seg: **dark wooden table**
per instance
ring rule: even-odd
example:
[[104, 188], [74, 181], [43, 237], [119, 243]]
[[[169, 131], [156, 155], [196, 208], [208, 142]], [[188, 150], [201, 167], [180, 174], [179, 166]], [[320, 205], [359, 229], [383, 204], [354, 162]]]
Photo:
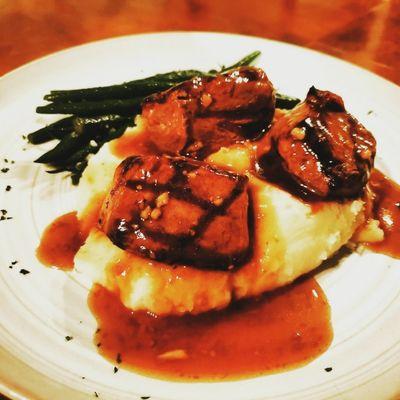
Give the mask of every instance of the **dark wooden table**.
[[99, 39], [135, 33], [178, 30], [215, 31], [247, 34], [289, 42], [322, 51], [357, 64], [400, 85], [400, 0], [335, 0], [331, 1], [311, 0], [121, 0], [0, 0], [0, 76], [29, 61], [61, 49]]
[[174, 30], [204, 30], [241, 33], [276, 39], [297, 44], [319, 50], [353, 62], [400, 85], [400, 0], [335, 0], [331, 1], [307, 0], [102, 0], [0, 0], [0, 74], [5, 73], [27, 62], [44, 55], [68, 47], [102, 38], [135, 33]]

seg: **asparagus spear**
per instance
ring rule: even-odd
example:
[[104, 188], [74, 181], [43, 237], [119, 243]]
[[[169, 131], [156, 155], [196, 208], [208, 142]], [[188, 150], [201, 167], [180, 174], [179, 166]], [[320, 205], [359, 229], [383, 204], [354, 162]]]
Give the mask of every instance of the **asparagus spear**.
[[[108, 125], [102, 125], [97, 124], [91, 127], [93, 133], [95, 128], [97, 133], [91, 141], [87, 141], [84, 144], [78, 147], [76, 151], [71, 153], [67, 158], [60, 159], [56, 158], [49, 165], [55, 167], [55, 169], [46, 171], [50, 173], [67, 172], [71, 172], [71, 178], [74, 185], [78, 183], [81, 176], [87, 165], [88, 161], [87, 157], [91, 154], [96, 154], [105, 143], [122, 135], [128, 126], [133, 126], [135, 122], [131, 119], [120, 119]], [[82, 132], [83, 135], [88, 132]], [[88, 131], [87, 125], [85, 128]]]
[[91, 126], [95, 127], [99, 124], [103, 124], [109, 122], [113, 122], [119, 120], [128, 120], [128, 117], [112, 114], [95, 117], [81, 117], [69, 116], [36, 131], [31, 133], [26, 137], [31, 144], [41, 144], [54, 139], [61, 139], [74, 130], [79, 130], [81, 126]]
[[197, 76], [206, 76], [224, 72], [234, 68], [251, 64], [259, 55], [260, 51], [255, 51], [232, 65], [227, 67], [222, 67], [219, 71], [213, 70], [206, 72], [195, 70], [174, 71], [128, 82], [122, 84], [102, 87], [97, 87], [84, 89], [66, 90], [54, 90], [44, 96], [45, 100], [53, 102], [60, 102], [60, 103], [90, 100], [123, 99], [139, 96], [144, 96], [165, 90], [179, 83]]
[[41, 156], [35, 160], [36, 163], [40, 163], [51, 164], [68, 157], [72, 154], [83, 144], [88, 140], [84, 135], [79, 135], [74, 131], [73, 131], [62, 138], [58, 144], [52, 149]]
[[[99, 149], [105, 142], [113, 139], [121, 135], [128, 125], [133, 125], [133, 119], [119, 116], [113, 116], [103, 116], [95, 118], [75, 118], [73, 124], [73, 131], [65, 135], [55, 147], [38, 158], [35, 162], [50, 164], [56, 166], [66, 166], [77, 162], [79, 158], [78, 154], [82, 159], [90, 153], [94, 153], [94, 149]], [[75, 159], [69, 159], [74, 155]]]
[[145, 96], [157, 92], [165, 90], [175, 85], [178, 81], [163, 81], [162, 79], [158, 80], [155, 76], [145, 82], [144, 81], [127, 83], [105, 87], [99, 87], [95, 88], [83, 89], [52, 91], [48, 94], [44, 96], [44, 100], [57, 103], [57, 101], [61, 103], [88, 100], [104, 100], [112, 98], [124, 99], [139, 96]]
[[122, 124], [126, 124], [130, 122], [134, 118], [118, 115], [113, 114], [109, 114], [105, 115], [90, 117], [75, 117], [73, 121], [73, 127], [77, 133], [84, 133], [84, 129], [88, 135], [89, 132], [97, 133], [101, 130], [102, 131], [107, 131]]
[[49, 114], [73, 114], [79, 116], [94, 116], [106, 114], [134, 115], [138, 113], [139, 109], [144, 97], [138, 97], [130, 99], [117, 99], [98, 101], [85, 101], [79, 102], [57, 103], [53, 103], [43, 106], [36, 107], [36, 113]]
[[223, 67], [219, 70], [221, 71], [216, 71], [216, 73], [223, 73], [235, 68], [239, 68], [238, 67], [250, 65], [261, 53], [260, 51], [254, 51], [240, 60], [234, 64], [230, 66], [226, 67], [222, 66]]
[[44, 96], [45, 100], [53, 102], [82, 101], [85, 100], [100, 100], [114, 98], [129, 98], [137, 95], [142, 96], [165, 90], [179, 83], [197, 76], [205, 74], [204, 72], [193, 70], [186, 70], [182, 71], [174, 71], [162, 74], [157, 74], [148, 78], [140, 79], [116, 85], [81, 89], [65, 90], [54, 90]]
[[27, 135], [28, 141], [33, 144], [40, 144], [55, 139], [60, 139], [73, 130], [73, 121], [74, 117], [70, 116], [62, 119], [45, 127], [38, 130]]

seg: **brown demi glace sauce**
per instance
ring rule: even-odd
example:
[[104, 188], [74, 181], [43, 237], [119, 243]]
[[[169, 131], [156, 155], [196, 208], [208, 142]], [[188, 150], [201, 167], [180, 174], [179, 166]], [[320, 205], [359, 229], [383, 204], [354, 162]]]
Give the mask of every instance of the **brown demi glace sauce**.
[[83, 218], [79, 220], [76, 212], [71, 212], [63, 215], [57, 218], [47, 227], [43, 233], [38, 247], [36, 253], [38, 259], [44, 266], [55, 267], [64, 270], [71, 270], [74, 266], [74, 258], [76, 254], [85, 241], [91, 229], [96, 225], [100, 208], [103, 200], [103, 195], [92, 199], [91, 203], [83, 213]]
[[39, 247], [37, 248], [36, 255], [39, 261], [46, 266], [54, 266], [63, 270], [71, 270], [74, 266], [74, 256], [85, 241], [76, 212], [70, 212], [59, 217], [52, 222], [43, 232]]
[[126, 134], [110, 143], [110, 149], [112, 153], [119, 158], [124, 159], [133, 155], [158, 155], [159, 153], [152, 143], [148, 140], [146, 140], [148, 136], [148, 132], [144, 128], [140, 133], [136, 133], [132, 135]]
[[149, 375], [165, 379], [180, 380], [225, 380], [243, 378], [296, 367], [310, 361], [327, 349], [333, 337], [330, 322], [330, 309], [323, 291], [312, 277], [257, 299], [237, 302], [225, 310], [210, 312], [194, 316], [157, 317], [141, 312], [133, 312], [122, 305], [117, 294], [111, 292], [98, 285], [93, 288], [89, 298], [90, 308], [97, 319], [99, 328], [95, 336], [100, 353], [116, 365], [122, 361], [122, 366]]
[[[255, 299], [236, 302], [225, 310], [210, 312], [195, 316], [187, 315], [179, 317], [159, 317], [143, 312], [133, 312], [122, 305], [118, 295], [98, 285], [94, 286], [89, 297], [89, 305], [98, 322], [99, 328], [95, 335], [95, 341], [100, 353], [116, 365], [159, 378], [186, 381], [201, 380], [205, 381], [238, 379], [295, 368], [309, 362], [325, 351], [330, 345], [333, 335], [330, 320], [330, 307], [323, 292], [314, 278], [302, 278], [291, 285]], [[55, 220], [44, 232], [37, 254], [42, 263], [64, 269], [72, 269], [74, 256], [84, 242], [91, 228], [96, 226], [102, 198], [94, 200], [79, 222], [75, 213], [69, 213]], [[400, 187], [375, 169], [371, 177], [371, 187], [375, 195], [373, 217], [378, 218], [385, 233], [384, 242], [367, 246], [376, 251], [399, 257], [400, 219]]]
[[[330, 320], [330, 307], [322, 290], [314, 278], [303, 278], [291, 285], [257, 298], [235, 302], [225, 310], [208, 312], [198, 315], [160, 317], [144, 312], [134, 312], [123, 306], [118, 292], [114, 293], [99, 285], [94, 285], [89, 296], [89, 306], [97, 320], [99, 328], [96, 333], [94, 339], [100, 353], [116, 365], [141, 373], [163, 379], [187, 381], [214, 381], [240, 379], [294, 368], [309, 362], [325, 351], [330, 345], [333, 335]], [[44, 232], [38, 251], [38, 258], [60, 269], [72, 269], [74, 256], [84, 242], [91, 228], [96, 226], [101, 200], [97, 199], [83, 214], [82, 220], [78, 220], [76, 213], [68, 213], [56, 219]], [[64, 251], [68, 263], [61, 257]], [[112, 269], [119, 268], [117, 262]]]
[[379, 226], [384, 230], [384, 240], [381, 242], [367, 244], [367, 247], [376, 252], [385, 254], [395, 258], [400, 258], [400, 186], [376, 169], [373, 170], [369, 181], [374, 197], [372, 212], [372, 216], [379, 221]]

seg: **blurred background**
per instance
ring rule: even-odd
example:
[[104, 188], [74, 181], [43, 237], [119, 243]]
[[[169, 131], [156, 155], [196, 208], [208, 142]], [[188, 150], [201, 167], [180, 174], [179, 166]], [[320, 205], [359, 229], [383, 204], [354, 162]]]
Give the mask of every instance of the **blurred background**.
[[400, 85], [400, 0], [333, 0], [329, 1], [313, 0], [100, 0], [0, 0], [0, 75], [36, 58], [64, 48], [99, 39], [129, 34], [159, 31], [182, 30], [202, 30], [228, 32], [259, 36], [297, 44], [325, 52], [367, 68]]

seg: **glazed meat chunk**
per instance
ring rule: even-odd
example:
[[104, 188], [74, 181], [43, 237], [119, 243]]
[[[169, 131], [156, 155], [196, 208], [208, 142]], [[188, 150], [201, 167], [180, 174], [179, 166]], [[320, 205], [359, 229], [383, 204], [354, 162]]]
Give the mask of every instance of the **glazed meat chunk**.
[[216, 169], [202, 162], [181, 157], [154, 156], [128, 158], [122, 162], [116, 171], [112, 188], [103, 204], [99, 222], [102, 230], [106, 233], [113, 243], [125, 250], [161, 261], [191, 265], [200, 268], [223, 269], [232, 269], [242, 263], [248, 256], [250, 245], [248, 222], [248, 208], [247, 177]]
[[150, 140], [160, 153], [172, 155], [181, 155], [193, 158], [203, 159], [220, 148], [249, 139], [254, 139], [263, 134], [268, 127], [273, 117], [275, 105], [275, 96], [273, 87], [266, 75], [261, 69], [250, 67], [242, 67], [215, 77], [199, 77], [185, 82], [173, 88], [149, 97], [142, 105], [142, 117]]
[[353, 198], [361, 195], [366, 184], [373, 164], [376, 148], [376, 143], [372, 134], [351, 115], [346, 112], [342, 98], [328, 91], [317, 90], [312, 86], [305, 100], [278, 120], [272, 127], [269, 133], [258, 143], [258, 162], [259, 172], [268, 179], [293, 188], [300, 194], [313, 197], [326, 199]]

